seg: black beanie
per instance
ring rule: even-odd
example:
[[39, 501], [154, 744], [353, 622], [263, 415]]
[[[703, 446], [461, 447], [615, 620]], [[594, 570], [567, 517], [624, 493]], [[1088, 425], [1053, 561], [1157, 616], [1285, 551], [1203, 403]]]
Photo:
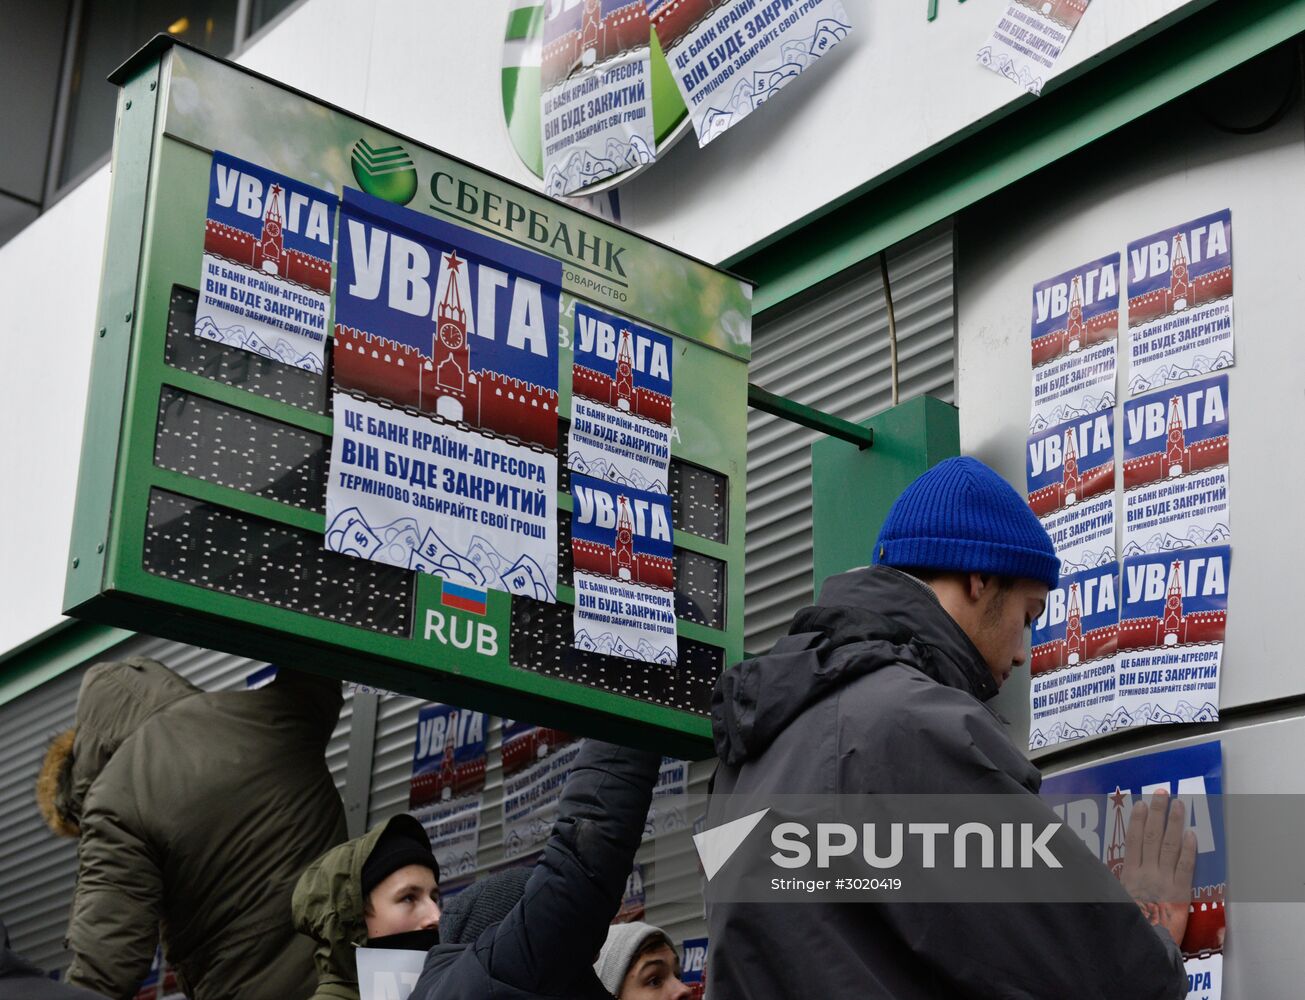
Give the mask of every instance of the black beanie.
[[363, 864], [361, 872], [361, 888], [364, 899], [388, 876], [399, 869], [409, 865], [420, 865], [431, 869], [438, 885], [440, 874], [439, 865], [431, 850], [429, 837], [419, 821], [407, 813], [396, 815], [390, 819], [373, 849]]
[[530, 868], [516, 867], [492, 874], [478, 880], [450, 899], [441, 914], [441, 941], [447, 944], [470, 944], [475, 942], [484, 930], [502, 921], [522, 898], [531, 872]]

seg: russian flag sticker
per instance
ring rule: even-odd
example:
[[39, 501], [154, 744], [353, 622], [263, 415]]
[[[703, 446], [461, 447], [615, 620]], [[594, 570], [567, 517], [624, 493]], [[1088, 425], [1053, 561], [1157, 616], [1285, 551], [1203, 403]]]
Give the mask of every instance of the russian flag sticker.
[[481, 616], [487, 615], [487, 591], [454, 583], [447, 580], [442, 580], [441, 605]]

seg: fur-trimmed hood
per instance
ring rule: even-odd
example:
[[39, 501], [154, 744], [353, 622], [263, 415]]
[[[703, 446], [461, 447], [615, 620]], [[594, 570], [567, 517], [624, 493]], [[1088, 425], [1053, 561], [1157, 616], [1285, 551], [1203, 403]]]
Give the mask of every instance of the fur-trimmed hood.
[[86, 671], [78, 698], [75, 728], [57, 735], [50, 745], [37, 778], [36, 797], [41, 812], [51, 830], [59, 836], [79, 837], [81, 811], [89, 788], [118, 747], [155, 713], [186, 696], [199, 693], [199, 689], [156, 661], [144, 657], [96, 664]]

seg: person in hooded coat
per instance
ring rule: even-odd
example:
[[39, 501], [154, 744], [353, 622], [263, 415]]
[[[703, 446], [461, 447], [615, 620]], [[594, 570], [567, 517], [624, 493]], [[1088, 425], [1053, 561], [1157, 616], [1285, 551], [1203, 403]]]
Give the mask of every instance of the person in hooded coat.
[[11, 950], [7, 926], [0, 920], [0, 1000], [103, 1000], [102, 996], [48, 978], [45, 972]]
[[67, 937], [73, 956], [67, 981], [112, 998], [131, 998], [149, 971], [159, 940], [185, 994], [199, 1000], [281, 1000], [306, 997], [312, 988], [312, 946], [290, 926], [290, 891], [306, 863], [346, 836], [343, 806], [326, 764], [325, 750], [343, 704], [340, 683], [283, 669], [269, 686], [251, 691], [203, 692], [155, 660], [137, 658], [88, 668], [79, 693], [75, 728], [54, 739], [38, 777], [37, 799], [47, 823], [56, 834], [79, 838], [78, 872]]
[[639, 847], [662, 756], [590, 740], [581, 748], [562, 791], [557, 818], [539, 863], [531, 870], [509, 869], [481, 879], [449, 901], [441, 925], [441, 944], [431, 950], [410, 1000], [526, 1000], [530, 998], [566, 998], [570, 1000], [612, 1000], [594, 970]]
[[[909, 487], [892, 507], [875, 548], [876, 565], [831, 577], [769, 654], [734, 665], [721, 676], [712, 698], [712, 725], [718, 757], [706, 828], [772, 805], [783, 794], [904, 793], [1026, 796], [1020, 812], [1054, 824], [1058, 818], [1037, 796], [1040, 772], [1011, 743], [997, 714], [986, 703], [1026, 655], [1025, 628], [1042, 612], [1049, 589], [1058, 583], [1059, 562], [1050, 539], [1023, 499], [997, 474], [972, 458], [941, 462]], [[1166, 1000], [1186, 996], [1187, 984], [1180, 948], [1187, 903], [1166, 910], [1164, 926], [1154, 925], [1112, 874], [1070, 833], [1064, 863], [1093, 886], [1095, 903], [900, 903], [884, 893], [867, 902], [732, 902], [707, 896], [712, 1000], [760, 997], [965, 998], [1127, 997], [1131, 1000]], [[1176, 853], [1169, 860], [1170, 899], [1189, 899], [1196, 844], [1174, 802], [1166, 819]]]
[[356, 950], [382, 939], [392, 946], [425, 951], [438, 943], [441, 914], [439, 903], [439, 865], [432, 852], [428, 835], [416, 817], [399, 813], [362, 836], [336, 846], [310, 864], [295, 885], [291, 906], [295, 928], [314, 942], [317, 983], [312, 1000], [359, 1000]]

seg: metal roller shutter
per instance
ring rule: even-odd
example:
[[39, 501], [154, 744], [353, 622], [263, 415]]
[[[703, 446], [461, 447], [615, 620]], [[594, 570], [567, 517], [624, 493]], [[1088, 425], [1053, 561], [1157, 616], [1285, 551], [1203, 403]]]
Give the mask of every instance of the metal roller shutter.
[[[862, 421], [892, 405], [887, 314], [877, 257], [835, 276], [793, 302], [771, 311], [755, 325], [750, 380], [768, 390], [852, 421]], [[785, 631], [794, 612], [812, 601], [810, 445], [821, 435], [753, 409], [748, 416], [747, 527], [745, 589], [745, 649], [752, 653], [766, 652]], [[897, 328], [900, 400], [929, 394], [950, 402], [954, 399], [955, 333], [953, 274], [953, 230], [949, 222], [890, 250], [889, 275]]]
[[[14, 949], [45, 970], [64, 969], [71, 958], [62, 946], [76, 874], [76, 842], [51, 835], [40, 816], [34, 798], [34, 781], [50, 737], [74, 724], [77, 694], [88, 662], [0, 707], [0, 916], [7, 924]], [[104, 653], [99, 660], [144, 656], [158, 659], [204, 690], [227, 690], [245, 688], [247, 677], [265, 663], [146, 636], [137, 636]], [[339, 789], [344, 788], [353, 695], [346, 689], [344, 708], [327, 750], [328, 763]]]
[[57, 677], [0, 708], [0, 856], [0, 914], [8, 928], [13, 949], [44, 969], [63, 968], [69, 962], [62, 944], [74, 883], [76, 860], [76, 842], [52, 835], [39, 815], [34, 796], [34, 782], [50, 737], [73, 724], [76, 700], [83, 670], [77, 669]]

